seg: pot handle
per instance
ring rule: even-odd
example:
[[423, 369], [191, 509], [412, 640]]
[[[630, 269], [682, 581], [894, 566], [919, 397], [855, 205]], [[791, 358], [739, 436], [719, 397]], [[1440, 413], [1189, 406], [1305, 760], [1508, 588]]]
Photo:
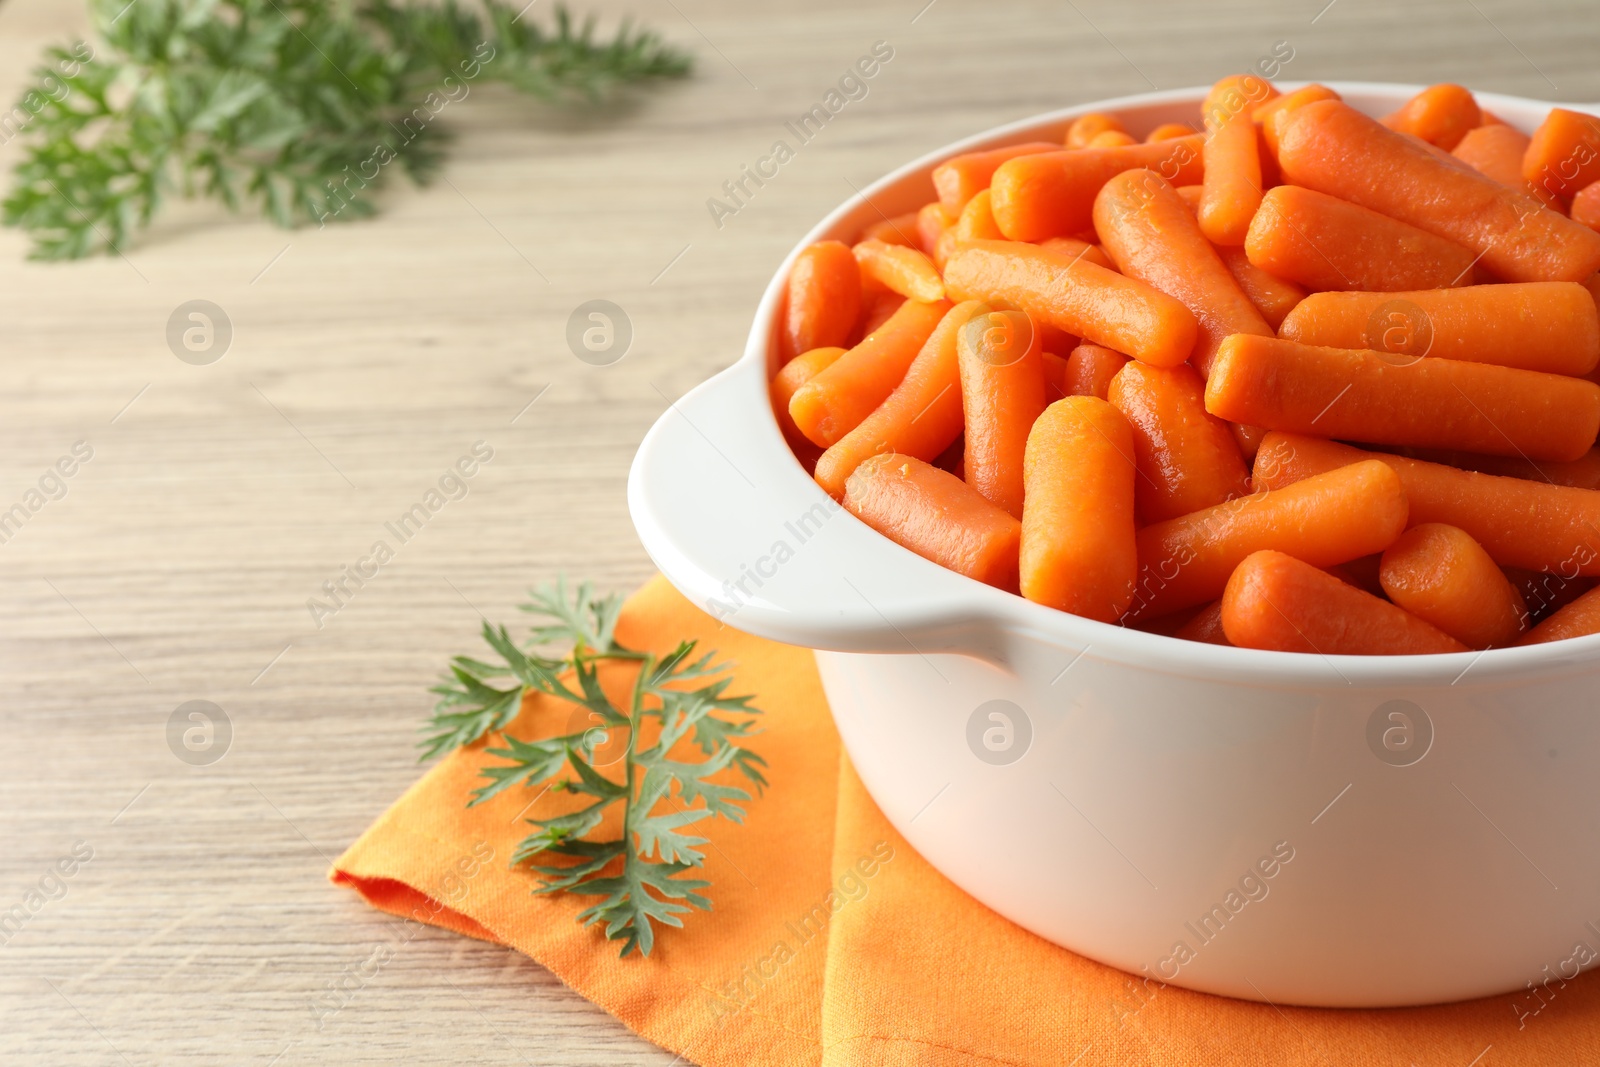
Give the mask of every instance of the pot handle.
[[986, 612], [973, 606], [989, 597], [1008, 597], [902, 549], [866, 526], [827, 495], [795, 460], [772, 415], [763, 365], [748, 356], [671, 404], [643, 439], [629, 474], [629, 511], [648, 554], [667, 578], [697, 606], [734, 628], [788, 643], [827, 650], [883, 653], [980, 652]]

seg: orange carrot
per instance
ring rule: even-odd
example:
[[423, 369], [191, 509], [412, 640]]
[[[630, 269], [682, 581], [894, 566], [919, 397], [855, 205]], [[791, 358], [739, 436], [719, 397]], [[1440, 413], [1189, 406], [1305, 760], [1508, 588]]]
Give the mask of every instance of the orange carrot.
[[1549, 209], [1527, 194], [1510, 189], [1395, 131], [1338, 101], [1321, 101], [1288, 113], [1280, 135], [1279, 162], [1286, 180], [1374, 210], [1470, 249], [1494, 275], [1506, 281], [1584, 280], [1600, 269], [1600, 235]]
[[1069, 150], [1025, 156], [1010, 160], [995, 171], [991, 186], [993, 214], [1001, 230], [1014, 241], [1036, 241], [1055, 236], [1072, 236], [1090, 227], [1095, 196], [1108, 179], [1127, 170], [1149, 168], [1176, 185], [1200, 182], [1203, 171], [1201, 152], [1204, 137], [1198, 135], [1168, 141], [1112, 148]]
[[907, 301], [900, 294], [884, 289], [864, 295], [860, 319], [855, 330], [852, 334], [852, 346], [882, 327]]
[[953, 211], [941, 203], [936, 201], [925, 205], [919, 210], [917, 222], [918, 238], [918, 247], [927, 255], [932, 256], [941, 235], [955, 224], [959, 216], [959, 211]]
[[1249, 115], [1257, 108], [1279, 97], [1279, 91], [1267, 80], [1255, 74], [1237, 74], [1218, 79], [1203, 99], [1200, 110], [1206, 131], [1217, 130], [1239, 115]]
[[1259, 128], [1264, 152], [1263, 164], [1264, 168], [1270, 163], [1276, 174], [1280, 135], [1291, 113], [1307, 105], [1324, 100], [1340, 100], [1340, 96], [1332, 90], [1320, 85], [1311, 85], [1269, 102], [1256, 110], [1253, 116]]
[[1085, 342], [1073, 349], [1066, 361], [1063, 385], [1066, 395], [1091, 396], [1104, 400], [1108, 399], [1110, 385], [1115, 376], [1131, 361], [1128, 357], [1107, 347]]
[[1138, 532], [1139, 584], [1131, 617], [1155, 616], [1220, 597], [1233, 569], [1250, 553], [1269, 548], [1289, 552], [1315, 566], [1329, 566], [1384, 550], [1406, 528], [1407, 500], [1399, 478], [1382, 463], [1369, 462], [1336, 469], [1271, 493], [1255, 492], [1203, 510], [1147, 526]]
[[1570, 209], [1572, 219], [1594, 230], [1600, 230], [1600, 181], [1596, 181], [1580, 189], [1573, 198]]
[[912, 248], [920, 248], [920, 240], [918, 226], [919, 212], [912, 212], [881, 220], [867, 227], [862, 234], [862, 239], [875, 239], [891, 245], [899, 245]]
[[1218, 600], [1207, 605], [1175, 631], [1174, 636], [1183, 639], [1221, 645], [1231, 645], [1222, 627], [1222, 602]]
[[1513, 127], [1502, 123], [1480, 126], [1466, 134], [1452, 151], [1452, 155], [1501, 184], [1533, 195], [1548, 207], [1562, 211], [1561, 198], [1543, 187], [1527, 181], [1522, 177], [1522, 162], [1530, 141], [1529, 137]]
[[1587, 592], [1553, 614], [1525, 636], [1519, 644], [1530, 645], [1600, 633], [1600, 587]]
[[1203, 183], [1195, 185], [1188, 185], [1176, 186], [1175, 190], [1182, 199], [1191, 212], [1198, 213], [1204, 189]]
[[957, 351], [957, 335], [972, 317], [988, 311], [985, 305], [969, 301], [949, 309], [888, 397], [857, 425], [826, 450], [816, 464], [815, 479], [822, 488], [837, 499], [843, 495], [849, 475], [869, 456], [891, 452], [931, 462], [961, 434], [963, 425], [961, 383]]
[[1064, 140], [1065, 147], [1072, 149], [1088, 147], [1094, 138], [1104, 132], [1126, 132], [1122, 122], [1115, 116], [1104, 113], [1091, 113], [1079, 117], [1070, 124]]
[[1038, 335], [1027, 315], [1016, 311], [998, 311], [976, 316], [965, 323], [958, 333], [960, 384], [959, 397], [965, 420], [964, 479], [988, 500], [1020, 519], [1023, 512], [1025, 454], [1030, 428], [1046, 407], [1046, 382]]
[[965, 240], [977, 239], [994, 240], [1003, 240], [1004, 236], [995, 223], [991, 208], [991, 192], [986, 189], [973, 196], [964, 207], [953, 229], [959, 238]]
[[806, 382], [835, 362], [847, 350], [839, 347], [825, 347], [805, 352], [784, 364], [771, 381], [769, 391], [774, 414], [783, 435], [798, 459], [810, 470], [822, 452], [798, 430], [789, 414], [789, 403], [795, 391]]
[[1527, 611], [1520, 595], [1483, 548], [1465, 532], [1448, 524], [1424, 523], [1407, 530], [1381, 557], [1379, 577], [1384, 591], [1395, 604], [1470, 647], [1479, 649], [1510, 644], [1523, 632]]
[[1465, 471], [1435, 463], [1370, 452], [1329, 441], [1292, 434], [1269, 433], [1254, 460], [1253, 483], [1254, 490], [1281, 489], [1300, 480], [1363, 461], [1378, 460], [1395, 470], [1404, 485], [1414, 523], [1441, 522], [1463, 529], [1501, 565], [1557, 573], [1567, 577], [1600, 575], [1600, 492]]
[[1204, 376], [1219, 346], [1228, 335], [1247, 333], [1271, 336], [1273, 332], [1242, 290], [1172, 186], [1149, 170], [1127, 171], [1108, 180], [1096, 198], [1094, 217], [1104, 248], [1125, 276], [1142, 281], [1184, 304], [1198, 323], [1198, 335], [1190, 359]]
[[816, 348], [836, 346], [846, 342], [859, 313], [861, 298], [861, 277], [856, 261], [849, 247], [838, 241], [823, 241], [812, 245], [798, 255], [787, 279], [784, 326], [780, 336], [780, 361], [785, 362], [799, 354]]
[[1365, 348], [1402, 355], [1445, 358], [1577, 376], [1585, 375], [1600, 362], [1600, 320], [1593, 300], [1582, 285], [1565, 281], [1472, 286], [1452, 289], [1385, 293], [1359, 292], [1323, 292], [1306, 297], [1282, 323], [1279, 336], [1308, 344], [1344, 348]]
[[1218, 248], [1220, 256], [1245, 294], [1257, 308], [1267, 325], [1276, 330], [1295, 306], [1307, 296], [1305, 290], [1293, 283], [1277, 277], [1251, 263], [1244, 248]]
[[1116, 270], [1115, 265], [1099, 245], [1068, 237], [1055, 237], [1039, 242], [1039, 247], [1063, 254], [1075, 260], [1081, 256], [1084, 260], [1109, 270]]
[[1248, 472], [1226, 423], [1209, 415], [1204, 408], [1204, 384], [1192, 366], [1156, 368], [1130, 360], [1110, 383], [1108, 401], [1126, 417], [1132, 429], [1137, 472], [1136, 512], [1143, 523], [1158, 522], [1206, 508], [1249, 492]]
[[1123, 131], [1117, 130], [1104, 130], [1092, 138], [1084, 147], [1091, 148], [1105, 148], [1118, 147], [1140, 143], [1138, 139]]
[[1249, 648], [1330, 655], [1385, 655], [1466, 652], [1467, 647], [1427, 622], [1298, 559], [1278, 551], [1260, 551], [1243, 560], [1228, 581], [1222, 600], [1221, 618], [1224, 632], [1233, 644]]
[[1522, 174], [1527, 181], [1564, 198], [1572, 196], [1584, 187], [1600, 179], [1600, 118], [1562, 108], [1553, 108], [1533, 134], [1523, 159]]
[[1061, 146], [1050, 142], [1028, 142], [1002, 148], [962, 154], [942, 163], [932, 171], [932, 180], [941, 203], [953, 218], [977, 192], [989, 187], [994, 174], [1001, 165], [1012, 159], [1031, 154], [1057, 152]]
[[1017, 587], [1020, 522], [992, 504], [953, 475], [913, 457], [888, 453], [867, 458], [848, 478], [842, 505], [859, 519], [893, 541], [935, 563], [982, 582], [1013, 592]]
[[1261, 205], [1263, 186], [1257, 130], [1249, 115], [1242, 112], [1214, 130], [1204, 143], [1202, 193], [1197, 214], [1200, 228], [1209, 239], [1219, 245], [1238, 246], [1243, 244], [1252, 219]]
[[1087, 397], [1070, 397], [1050, 405], [1034, 424], [1028, 438], [1025, 459], [1026, 504], [1023, 511], [1020, 573], [1022, 594], [1030, 600], [1100, 621], [1114, 622], [1126, 609], [1132, 597], [1137, 564], [1134, 536], [1134, 475], [1132, 435], [1125, 418], [1105, 401]]
[[1286, 185], [1269, 190], [1249, 227], [1244, 246], [1249, 261], [1262, 270], [1314, 290], [1395, 291], [1446, 287], [1470, 283], [1474, 255], [1468, 249], [1385, 215], [1309, 189]]
[[955, 299], [979, 299], [1025, 311], [1034, 319], [1157, 365], [1173, 365], [1184, 361], [1194, 347], [1197, 329], [1194, 315], [1181, 303], [1142, 282], [1047, 249], [1015, 242], [975, 241], [965, 243], [945, 264], [945, 283]]
[[1381, 555], [1374, 554], [1329, 567], [1324, 569], [1347, 583], [1372, 594], [1379, 596], [1385, 595], [1380, 579]]
[[1044, 351], [1040, 353], [1046, 388], [1047, 405], [1074, 393], [1067, 387], [1069, 360], [1048, 351]]
[[1437, 450], [1405, 449], [1402, 453], [1410, 458], [1445, 464], [1466, 470], [1584, 489], [1600, 489], [1600, 447], [1595, 447], [1575, 461], [1563, 462], [1546, 461], [1536, 462], [1520, 457], [1490, 456], [1456, 450]]
[[929, 303], [944, 299], [944, 285], [935, 266], [926, 254], [917, 249], [869, 238], [858, 243], [852, 249], [863, 279], [876, 282], [911, 299]]
[[1320, 347], [1282, 339], [1236, 335], [1224, 341], [1206, 385], [1206, 407], [1214, 416], [1278, 430], [1384, 444], [1450, 448], [1496, 455], [1520, 455], [1537, 460], [1575, 460], [1589, 450], [1600, 431], [1600, 385], [1566, 376], [1444, 359], [1421, 359], [1363, 350]]
[[1155, 143], [1177, 139], [1193, 135], [1196, 131], [1189, 125], [1178, 123], [1165, 123], [1157, 126], [1148, 133], [1145, 139], [1146, 143]]
[[1227, 422], [1231, 432], [1242, 456], [1248, 461], [1252, 461], [1257, 453], [1260, 443], [1267, 431], [1261, 427], [1233, 422]]
[[1459, 85], [1442, 83], [1428, 87], [1402, 105], [1400, 109], [1383, 119], [1383, 124], [1394, 130], [1418, 137], [1448, 152], [1453, 150], [1467, 133], [1480, 125], [1480, 111], [1475, 99], [1470, 91]]
[[798, 388], [791, 399], [789, 409], [796, 426], [813, 444], [829, 447], [853, 429], [891, 393], [951, 305], [944, 301], [929, 303], [907, 300], [886, 322], [824, 370]]

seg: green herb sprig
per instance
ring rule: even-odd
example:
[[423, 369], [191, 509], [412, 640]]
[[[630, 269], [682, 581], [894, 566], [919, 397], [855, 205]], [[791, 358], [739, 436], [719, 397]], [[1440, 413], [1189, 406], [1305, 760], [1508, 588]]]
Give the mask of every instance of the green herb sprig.
[[[445, 681], [432, 689], [440, 698], [421, 745], [426, 759], [496, 734], [500, 743], [486, 752], [504, 761], [483, 767], [488, 783], [473, 792], [470, 807], [510, 789], [542, 786], [590, 798], [589, 804], [561, 817], [527, 820], [537, 829], [517, 846], [511, 862], [531, 868], [543, 882], [535, 893], [567, 892], [603, 898], [578, 916], [585, 925], [603, 923], [607, 938], [624, 941], [620, 955], [651, 953], [657, 922], [680, 928], [691, 907], [710, 911], [712, 902], [699, 892], [711, 883], [683, 876], [703, 864], [706, 839], [685, 830], [706, 819], [718, 817], [741, 823], [751, 794], [740, 786], [712, 780], [731, 770], [762, 792], [766, 762], [743, 742], [756, 731], [752, 696], [729, 696], [728, 664], [716, 661], [714, 652], [696, 655], [696, 642], [683, 642], [665, 656], [625, 648], [613, 636], [621, 601], [614, 596], [598, 597], [587, 582], [569, 593], [564, 580], [536, 589], [522, 609], [542, 619], [520, 646], [503, 626], [483, 625], [482, 635], [500, 661], [492, 664], [467, 656], [454, 657]], [[586, 729], [526, 741], [503, 733], [514, 721], [529, 690], [555, 697], [588, 710]], [[610, 662], [638, 666], [627, 703], [616, 706], [600, 686], [599, 669]], [[600, 773], [594, 754], [612, 730], [626, 735], [620, 780]], [[594, 839], [609, 808], [621, 805], [620, 836]], [[704, 759], [672, 759], [670, 754], [686, 738]], [[569, 646], [561, 657], [542, 654], [553, 645]], [[563, 859], [556, 864], [537, 863], [547, 855]]]
[[603, 100], [632, 84], [688, 74], [689, 56], [624, 23], [607, 42], [596, 39], [593, 19], [578, 24], [558, 5], [552, 29], [543, 29], [525, 8], [498, 0], [465, 6], [457, 0], [407, 5], [379, 0], [92, 0], [98, 45], [46, 51], [46, 61], [7, 119], [5, 139], [21, 130], [30, 140], [0, 218], [32, 234], [32, 258], [67, 259], [121, 250], [171, 196], [215, 198], [236, 212], [252, 204], [282, 227], [372, 215], [372, 195], [395, 166], [421, 185], [438, 173], [444, 137], [433, 120], [447, 104], [464, 98], [476, 84], [499, 81], [531, 96], [564, 104]]

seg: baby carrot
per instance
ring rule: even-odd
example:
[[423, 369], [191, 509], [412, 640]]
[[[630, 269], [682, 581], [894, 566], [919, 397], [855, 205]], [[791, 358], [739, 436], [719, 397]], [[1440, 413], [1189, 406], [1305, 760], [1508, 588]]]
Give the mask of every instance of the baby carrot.
[[986, 188], [971, 198], [963, 208], [953, 229], [959, 238], [965, 240], [977, 239], [994, 240], [1003, 240], [1004, 236], [995, 223], [991, 208], [991, 193]]
[[1428, 87], [1402, 105], [1400, 109], [1383, 119], [1383, 124], [1396, 131], [1413, 135], [1446, 151], [1452, 151], [1469, 131], [1480, 125], [1480, 110], [1471, 92], [1460, 85], [1442, 83]]
[[1219, 254], [1245, 294], [1256, 307], [1269, 327], [1276, 331], [1293, 308], [1307, 296], [1305, 290], [1293, 283], [1277, 277], [1251, 263], [1244, 248], [1218, 248]]
[[1202, 118], [1207, 132], [1219, 129], [1237, 116], [1250, 114], [1257, 108], [1279, 96], [1279, 91], [1267, 80], [1255, 74], [1237, 74], [1226, 76], [1216, 82], [1203, 99], [1201, 107]]
[[1191, 126], [1179, 123], [1164, 123], [1151, 130], [1145, 138], [1145, 143], [1154, 143], [1176, 139], [1192, 135], [1196, 132]]
[[1502, 123], [1481, 126], [1469, 131], [1452, 151], [1452, 155], [1486, 176], [1507, 187], [1530, 193], [1547, 206], [1558, 211], [1562, 209], [1561, 198], [1540, 185], [1526, 181], [1522, 175], [1522, 162], [1531, 138], [1513, 127]]
[[1527, 612], [1522, 598], [1482, 546], [1461, 529], [1441, 523], [1424, 523], [1407, 530], [1382, 556], [1378, 575], [1384, 591], [1392, 602], [1472, 648], [1496, 647], [1512, 643], [1523, 631]]
[[1574, 196], [1570, 206], [1570, 213], [1573, 220], [1595, 230], [1600, 230], [1600, 180], [1581, 188]]
[[1041, 361], [1046, 389], [1046, 405], [1069, 395], [1074, 395], [1067, 386], [1068, 367], [1069, 363], [1067, 359], [1047, 351], [1041, 351]]
[[1116, 130], [1105, 130], [1094, 136], [1084, 147], [1091, 148], [1103, 148], [1118, 147], [1140, 143], [1137, 139], [1124, 131]]
[[1467, 646], [1412, 614], [1296, 558], [1278, 551], [1260, 551], [1243, 560], [1228, 581], [1222, 600], [1221, 618], [1224, 632], [1233, 644], [1249, 648], [1328, 655], [1387, 655], [1467, 652]]
[[1292, 112], [1309, 104], [1324, 100], [1340, 100], [1340, 96], [1332, 90], [1320, 85], [1310, 85], [1267, 103], [1256, 109], [1253, 116], [1261, 132], [1261, 139], [1265, 149], [1263, 165], [1269, 161], [1276, 167], [1280, 132]]
[[798, 458], [809, 470], [821, 455], [821, 451], [798, 430], [789, 414], [789, 403], [794, 393], [799, 387], [836, 361], [847, 350], [839, 347], [824, 347], [803, 353], [782, 366], [770, 382], [769, 391], [775, 418], [783, 435]]
[[1070, 237], [1055, 237], [1039, 242], [1039, 247], [1063, 254], [1074, 260], [1081, 257], [1086, 261], [1109, 270], [1116, 270], [1115, 265], [1100, 246]]
[[919, 212], [912, 212], [881, 220], [867, 227], [862, 234], [862, 239], [874, 239], [889, 244], [915, 248], [920, 248], [918, 221]]
[[1240, 113], [1214, 130], [1204, 143], [1202, 192], [1197, 214], [1200, 228], [1209, 239], [1219, 245], [1238, 246], [1243, 244], [1252, 219], [1259, 208], [1263, 194], [1263, 187], [1257, 128], [1248, 114]]
[[1374, 554], [1339, 564], [1324, 569], [1347, 583], [1372, 594], [1380, 596], [1385, 595], [1380, 579], [1381, 555]]
[[1261, 427], [1233, 422], [1226, 422], [1240, 451], [1246, 461], [1252, 461], [1257, 453], [1261, 441], [1268, 431]]
[[1572, 196], [1583, 187], [1600, 179], [1600, 118], [1562, 108], [1553, 108], [1533, 134], [1523, 159], [1522, 174], [1527, 181], [1564, 198]]
[[1219, 346], [1228, 335], [1247, 333], [1271, 336], [1273, 332], [1240, 288], [1191, 213], [1170, 184], [1149, 170], [1122, 172], [1106, 182], [1095, 200], [1094, 220], [1105, 249], [1122, 273], [1178, 300], [1193, 313], [1199, 330], [1190, 359], [1204, 377]]
[[1030, 600], [1103, 622], [1114, 622], [1132, 600], [1137, 561], [1135, 553], [1133, 448], [1130, 429], [1123, 416], [1103, 400], [1086, 397], [1070, 397], [1050, 405], [1034, 424], [1028, 438], [1025, 459], [1026, 500], [1023, 514], [1020, 565], [1021, 593]]
[[1128, 356], [1100, 345], [1085, 342], [1073, 349], [1066, 361], [1063, 385], [1066, 395], [1092, 396], [1104, 400], [1108, 399], [1110, 384], [1115, 377], [1130, 361]]
[[864, 294], [861, 315], [856, 329], [852, 335], [852, 346], [882, 327], [907, 301], [903, 296], [886, 289]]
[[1387, 216], [1328, 195], [1285, 184], [1268, 191], [1250, 225], [1243, 245], [1250, 262], [1264, 271], [1314, 290], [1394, 291], [1448, 287], [1470, 282], [1474, 254], [1464, 247]]
[[987, 499], [1020, 519], [1023, 512], [1025, 454], [1030, 428], [1046, 407], [1046, 385], [1038, 334], [1025, 313], [1014, 311], [997, 311], [975, 316], [963, 324], [957, 336], [960, 382], [959, 403], [965, 419], [964, 480]]
[[1133, 616], [1160, 615], [1219, 597], [1233, 569], [1250, 553], [1267, 548], [1288, 552], [1316, 566], [1329, 566], [1384, 550], [1405, 528], [1408, 512], [1406, 495], [1395, 472], [1379, 462], [1369, 462], [1336, 469], [1270, 493], [1255, 492], [1194, 513], [1146, 526], [1138, 534], [1139, 582]]
[[1590, 590], [1557, 611], [1527, 634], [1518, 644], [1529, 645], [1600, 633], [1600, 588]]
[[940, 202], [953, 218], [977, 192], [990, 187], [992, 178], [999, 166], [1012, 159], [1030, 154], [1058, 152], [1061, 146], [1050, 142], [1029, 142], [996, 149], [962, 154], [940, 164], [932, 171], [932, 180]]
[[1565, 281], [1470, 286], [1452, 289], [1405, 292], [1322, 292], [1307, 297], [1282, 321], [1279, 336], [1304, 343], [1339, 348], [1363, 348], [1404, 355], [1437, 357], [1576, 376], [1586, 375], [1600, 362], [1600, 320], [1593, 300], [1582, 285]]
[[1221, 645], [1231, 645], [1222, 627], [1222, 602], [1218, 600], [1207, 605], [1175, 631], [1174, 636], [1183, 639]]
[[1200, 182], [1203, 172], [1201, 152], [1204, 137], [1194, 136], [1151, 144], [1059, 151], [1019, 157], [1005, 163], [995, 171], [991, 186], [993, 214], [1001, 230], [1014, 241], [1036, 241], [1055, 236], [1073, 236], [1090, 227], [1095, 196], [1108, 179], [1127, 170], [1149, 168], [1176, 185]]
[[929, 303], [944, 299], [944, 285], [935, 266], [926, 254], [917, 249], [869, 238], [858, 243], [852, 249], [863, 279], [874, 281], [910, 299]]
[[1285, 180], [1374, 210], [1470, 249], [1495, 276], [1506, 281], [1584, 280], [1600, 269], [1600, 235], [1543, 206], [1538, 200], [1471, 170], [1340, 102], [1322, 100], [1287, 114], [1281, 133], [1279, 160]]
[[1404, 454], [1410, 458], [1445, 464], [1466, 470], [1584, 489], [1600, 489], [1600, 447], [1591, 449], [1577, 460], [1565, 462], [1542, 461], [1537, 463], [1522, 457], [1490, 456], [1456, 450], [1404, 450]]
[[1156, 368], [1130, 360], [1110, 383], [1108, 401], [1127, 418], [1133, 432], [1134, 454], [1139, 477], [1135, 485], [1136, 512], [1143, 523], [1157, 522], [1210, 507], [1249, 492], [1248, 472], [1227, 424], [1205, 412], [1203, 381], [1191, 366]]
[[1198, 213], [1204, 189], [1203, 183], [1198, 185], [1189, 185], [1175, 186], [1175, 190], [1191, 212]]
[[1034, 319], [1157, 365], [1174, 365], [1187, 359], [1196, 342], [1196, 318], [1182, 303], [1133, 278], [1037, 246], [1015, 242], [973, 241], [965, 243], [945, 264], [945, 285], [955, 299], [977, 299], [1023, 310]]
[[1377, 460], [1392, 468], [1401, 478], [1414, 523], [1440, 522], [1459, 527], [1485, 548], [1499, 565], [1560, 573], [1568, 577], [1600, 575], [1600, 492], [1460, 470], [1449, 466], [1363, 450], [1334, 442], [1292, 434], [1269, 433], [1261, 444], [1253, 469], [1253, 486], [1257, 493], [1264, 489], [1279, 490], [1303, 479], [1359, 462]]
[[1373, 351], [1312, 346], [1289, 340], [1235, 334], [1222, 344], [1206, 386], [1206, 409], [1218, 417], [1279, 430], [1383, 444], [1451, 448], [1496, 455], [1522, 455], [1532, 459], [1575, 460], [1589, 450], [1600, 431], [1600, 385], [1566, 376], [1454, 360], [1395, 356]]
[[780, 336], [780, 356], [783, 363], [799, 354], [816, 348], [842, 345], [846, 342], [859, 314], [861, 299], [861, 273], [849, 247], [838, 241], [824, 241], [811, 245], [798, 255], [787, 279], [784, 326]]
[[836, 499], [843, 495], [848, 477], [861, 462], [873, 455], [892, 452], [926, 461], [934, 460], [963, 431], [962, 402], [957, 352], [957, 334], [969, 319], [988, 310], [984, 304], [969, 301], [948, 310], [888, 397], [857, 425], [826, 450], [815, 465], [815, 480]]
[[1126, 132], [1122, 122], [1115, 116], [1104, 113], [1090, 113], [1075, 119], [1069, 127], [1064, 140], [1065, 147], [1072, 149], [1088, 147], [1090, 143], [1095, 137], [1104, 132]]
[[923, 206], [917, 214], [918, 247], [926, 254], [933, 255], [940, 236], [955, 224], [959, 216], [959, 211], [954, 211], [936, 201]]
[[818, 446], [829, 447], [850, 432], [892, 392], [951, 305], [943, 300], [931, 304], [908, 300], [884, 323], [832, 364], [796, 390], [789, 404], [790, 414], [801, 433]]
[[953, 475], [913, 457], [888, 453], [869, 457], [858, 466], [847, 481], [842, 505], [859, 519], [888, 538], [931, 561], [966, 576], [1009, 591], [1017, 590], [1018, 552], [1021, 524]]

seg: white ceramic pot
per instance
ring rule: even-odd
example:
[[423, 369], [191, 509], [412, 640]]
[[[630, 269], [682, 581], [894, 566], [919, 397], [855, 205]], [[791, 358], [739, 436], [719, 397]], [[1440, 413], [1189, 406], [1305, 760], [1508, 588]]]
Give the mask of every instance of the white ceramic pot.
[[[629, 507], [645, 547], [665, 575], [691, 599], [735, 628], [814, 649], [833, 714], [854, 766], [890, 821], [930, 863], [984, 904], [1040, 936], [1097, 960], [1193, 989], [1284, 1004], [1391, 1007], [1519, 991], [1537, 1008], [1527, 985], [1558, 981], [1600, 954], [1600, 637], [1481, 653], [1383, 658], [1272, 653], [1180, 641], [1063, 614], [959, 576], [891, 543], [838, 507], [794, 461], [772, 417], [767, 390], [780, 297], [793, 252], [765, 291], [742, 359], [671, 406], [644, 439], [630, 474]], [[794, 248], [825, 238], [851, 239], [867, 224], [929, 201], [931, 167], [958, 151], [1059, 137], [1073, 118], [1092, 109], [1117, 112], [1135, 133], [1164, 121], [1194, 121], [1201, 89], [1108, 100], [1012, 124], [954, 144], [892, 173], [832, 213]], [[1390, 112], [1419, 88], [1411, 85], [1336, 84], [1348, 102], [1374, 115]], [[1551, 104], [1483, 93], [1484, 107], [1530, 131]]]

